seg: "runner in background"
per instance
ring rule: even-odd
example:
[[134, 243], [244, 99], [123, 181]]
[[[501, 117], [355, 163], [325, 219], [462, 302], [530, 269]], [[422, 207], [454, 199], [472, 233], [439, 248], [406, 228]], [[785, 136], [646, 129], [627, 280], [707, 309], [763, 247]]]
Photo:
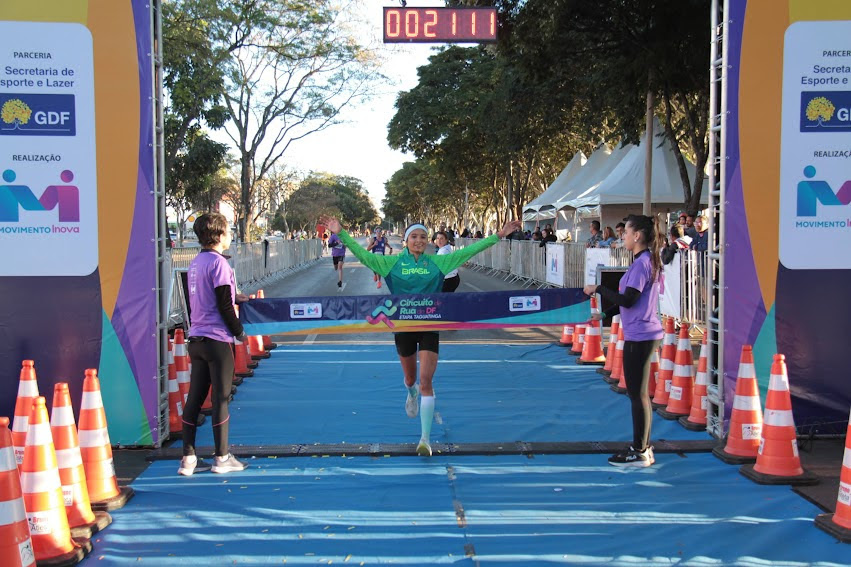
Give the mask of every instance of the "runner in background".
[[[453, 251], [453, 246], [449, 241], [448, 235], [442, 231], [438, 231], [435, 235], [434, 242], [438, 249], [437, 251], [437, 255], [442, 255], [451, 254]], [[443, 282], [441, 292], [454, 292], [460, 284], [460, 278], [457, 267], [445, 275]]]
[[[385, 255], [387, 250], [392, 254], [392, 247], [390, 247], [389, 242], [386, 235], [386, 231], [382, 230], [380, 227], [376, 227], [374, 236], [371, 240], [366, 249], [374, 254]], [[378, 273], [374, 273], [374, 281], [377, 282], [377, 289], [382, 287], [381, 277]]]
[[[336, 218], [324, 217], [320, 220], [341, 240], [366, 267], [384, 277], [391, 294], [426, 294], [440, 291], [445, 275], [457, 268], [477, 253], [491, 246], [521, 226], [521, 221], [509, 221], [498, 233], [455, 252], [438, 256], [424, 253], [428, 242], [427, 228], [421, 223], [411, 224], [405, 231], [403, 241], [405, 246], [399, 255], [383, 256], [372, 254], [358, 244], [343, 228]], [[416, 449], [418, 455], [431, 457], [430, 435], [434, 413], [435, 401], [432, 380], [438, 363], [439, 337], [438, 332], [401, 332], [393, 334], [404, 377], [404, 383], [407, 393], [405, 408], [407, 415], [412, 418], [420, 414], [421, 428], [421, 437]], [[419, 352], [419, 387], [417, 387], [417, 356]], [[421, 398], [419, 406], [416, 401]]]
[[343, 283], [343, 269], [346, 249], [338, 236], [332, 232], [332, 234], [328, 240], [328, 247], [330, 248], [331, 252], [334, 269], [338, 274], [338, 288], [342, 289]]

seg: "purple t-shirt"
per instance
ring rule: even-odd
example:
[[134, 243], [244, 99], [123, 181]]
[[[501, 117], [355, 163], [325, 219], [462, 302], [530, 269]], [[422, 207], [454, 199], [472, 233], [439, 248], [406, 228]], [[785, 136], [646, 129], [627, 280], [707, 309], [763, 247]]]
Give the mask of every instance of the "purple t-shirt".
[[644, 251], [636, 256], [633, 263], [621, 279], [619, 285], [619, 293], [623, 295], [627, 287], [631, 287], [641, 292], [639, 298], [631, 308], [620, 306], [621, 323], [624, 334], [624, 340], [631, 341], [643, 341], [661, 339], [664, 335], [662, 325], [657, 313], [659, 294], [659, 282], [652, 280], [652, 267], [649, 251]]
[[228, 329], [218, 309], [214, 288], [224, 285], [229, 285], [231, 289], [231, 301], [235, 302], [236, 285], [234, 273], [224, 256], [214, 251], [205, 249], [198, 253], [189, 265], [188, 282], [191, 315], [190, 320], [190, 336], [203, 336], [219, 341], [233, 343], [233, 336]]
[[332, 257], [338, 257], [345, 256], [346, 249], [342, 242], [339, 238], [337, 234], [332, 234], [328, 241], [328, 246], [331, 250]]

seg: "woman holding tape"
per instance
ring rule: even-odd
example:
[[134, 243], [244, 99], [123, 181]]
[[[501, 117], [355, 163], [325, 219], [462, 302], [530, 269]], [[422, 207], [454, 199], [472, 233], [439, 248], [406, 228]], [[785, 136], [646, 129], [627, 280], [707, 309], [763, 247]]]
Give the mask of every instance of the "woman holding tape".
[[[426, 294], [440, 291], [445, 275], [451, 272], [479, 252], [491, 246], [521, 226], [520, 221], [508, 221], [498, 233], [455, 252], [439, 256], [424, 253], [428, 242], [427, 228], [418, 222], [406, 228], [403, 239], [405, 246], [399, 255], [385, 256], [372, 254], [359, 245], [343, 228], [336, 218], [324, 217], [321, 221], [332, 233], [337, 234], [345, 246], [369, 269], [384, 277], [391, 294]], [[439, 336], [437, 332], [404, 332], [393, 334], [404, 377], [404, 383], [407, 393], [405, 407], [407, 415], [412, 418], [420, 414], [421, 426], [421, 437], [416, 450], [420, 456], [431, 456], [430, 435], [435, 403], [432, 381], [438, 360]], [[419, 350], [419, 388], [417, 384], [417, 354]]]
[[[631, 215], [625, 219], [624, 248], [633, 252], [634, 261], [621, 279], [617, 291], [602, 286], [590, 285], [583, 287], [587, 295], [599, 294], [619, 309], [624, 337], [623, 368], [627, 390], [631, 403], [633, 427], [633, 443], [628, 449], [609, 458], [609, 463], [615, 466], [636, 467], [648, 467], [655, 462], [653, 450], [649, 443], [652, 420], [652, 410], [648, 389], [651, 354], [658, 349], [663, 330], [657, 311], [659, 295], [659, 279], [662, 269], [661, 249], [664, 245], [664, 234], [659, 225], [658, 218], [641, 215]], [[600, 320], [615, 313], [595, 314], [594, 319]]]

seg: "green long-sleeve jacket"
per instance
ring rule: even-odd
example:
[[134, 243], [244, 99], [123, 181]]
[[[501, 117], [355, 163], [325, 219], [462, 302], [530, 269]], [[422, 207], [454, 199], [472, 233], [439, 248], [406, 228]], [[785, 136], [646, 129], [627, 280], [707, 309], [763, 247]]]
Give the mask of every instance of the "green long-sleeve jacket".
[[498, 242], [499, 237], [495, 234], [462, 249], [446, 255], [437, 255], [423, 254], [417, 259], [405, 247], [399, 255], [386, 256], [374, 254], [361, 247], [344, 229], [338, 235], [343, 243], [365, 266], [385, 279], [391, 293], [402, 294], [435, 293], [441, 289], [444, 275], [459, 267], [474, 255]]

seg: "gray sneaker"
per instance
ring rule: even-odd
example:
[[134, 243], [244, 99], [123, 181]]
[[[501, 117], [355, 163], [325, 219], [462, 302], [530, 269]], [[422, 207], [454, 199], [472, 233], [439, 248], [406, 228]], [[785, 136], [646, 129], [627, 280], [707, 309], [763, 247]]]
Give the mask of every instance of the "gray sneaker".
[[413, 418], [417, 417], [419, 409], [418, 401], [419, 393], [419, 386], [415, 384], [414, 386], [415, 390], [415, 394], [412, 396], [409, 390], [408, 392], [405, 404], [405, 409], [408, 417]]
[[211, 470], [211, 466], [207, 463], [193, 455], [194, 456], [185, 456], [182, 458], [180, 466], [177, 473], [184, 476], [190, 476], [197, 472], [205, 472]]
[[220, 474], [245, 470], [246, 465], [240, 461], [230, 453], [223, 457], [216, 456], [212, 468], [212, 472]]

